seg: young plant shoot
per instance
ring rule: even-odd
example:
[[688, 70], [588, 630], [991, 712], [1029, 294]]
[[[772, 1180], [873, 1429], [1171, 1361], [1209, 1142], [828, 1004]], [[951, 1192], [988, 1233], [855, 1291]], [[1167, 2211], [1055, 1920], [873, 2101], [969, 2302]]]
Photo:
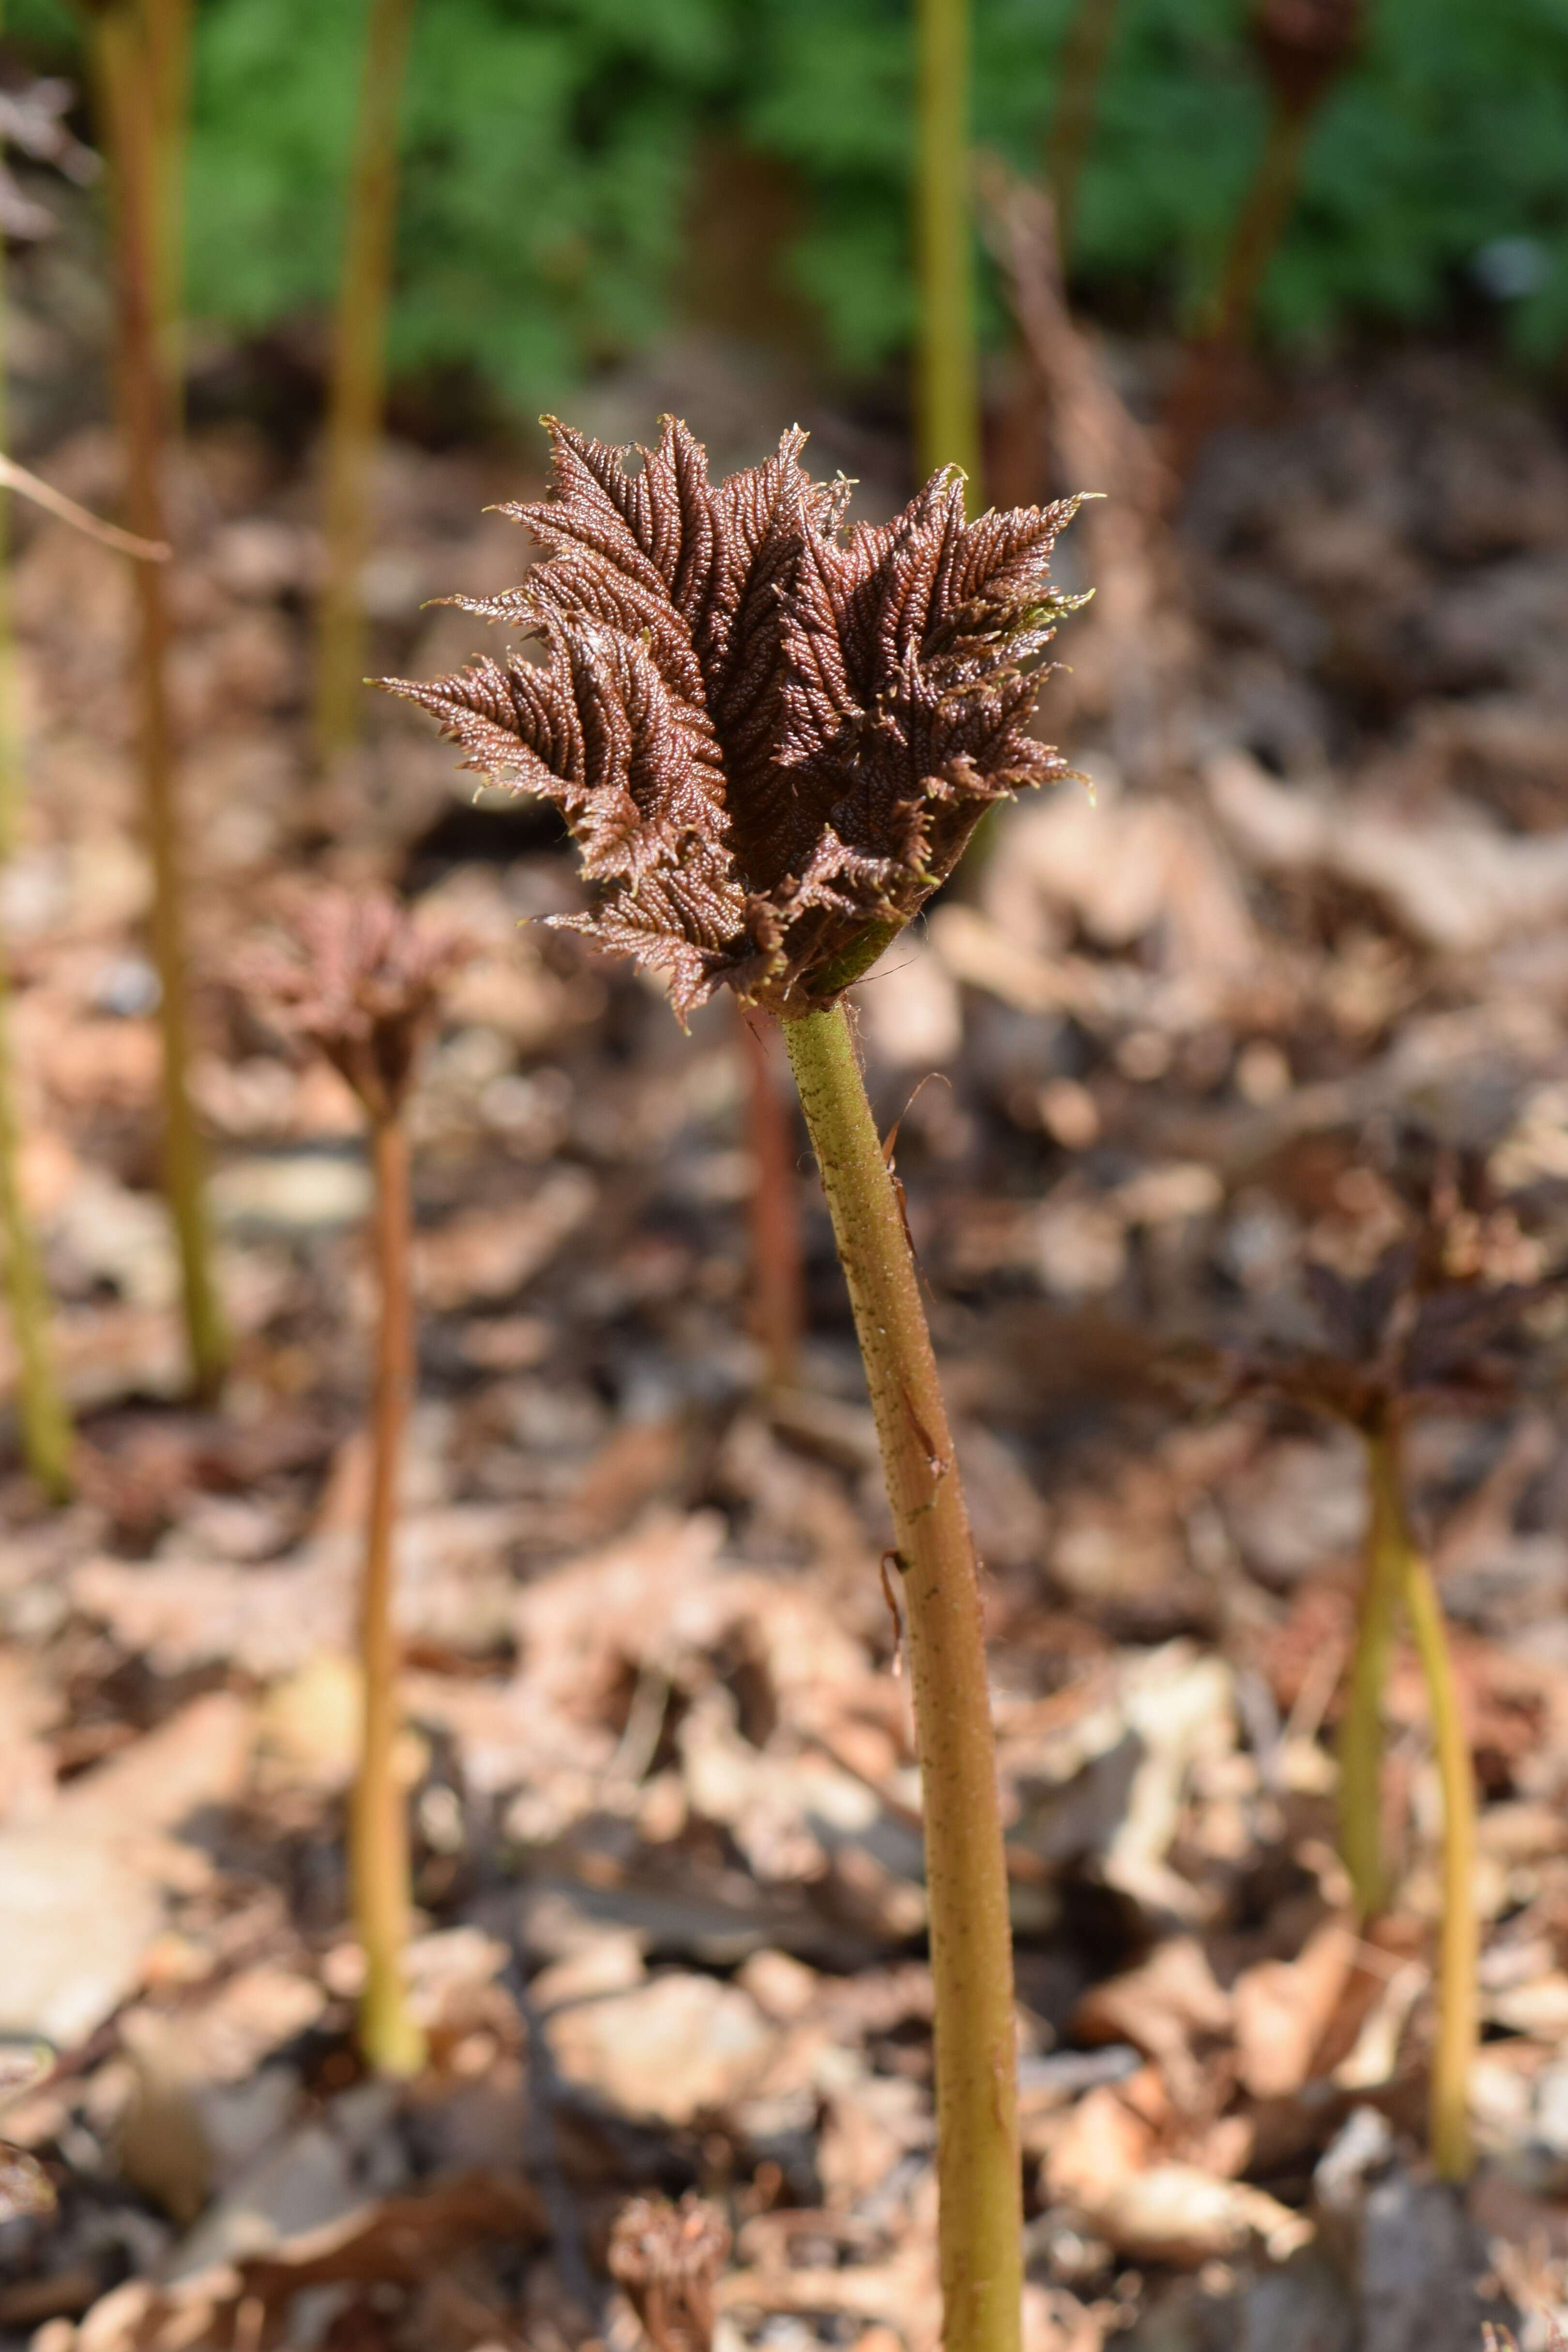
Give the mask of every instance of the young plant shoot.
[[[165, 452], [178, 402], [170, 361], [173, 345], [169, 237], [172, 131], [165, 119], [171, 74], [166, 25], [163, 49], [153, 37], [164, 14], [127, 0], [110, 0], [93, 11], [99, 78], [110, 158], [115, 310], [115, 369], [127, 471], [126, 520], [142, 541], [164, 541]], [[164, 1181], [175, 1229], [193, 1384], [198, 1396], [210, 1399], [222, 1384], [229, 1345], [215, 1283], [205, 1192], [205, 1153], [188, 1087], [189, 1037], [186, 991], [184, 850], [168, 688], [170, 624], [162, 568], [140, 562], [133, 572], [138, 623], [139, 755], [145, 834], [153, 870], [152, 950], [160, 984]]]
[[248, 960], [244, 977], [285, 1026], [320, 1050], [352, 1087], [368, 1119], [374, 1177], [373, 1247], [379, 1311], [370, 1409], [370, 1483], [360, 1614], [363, 1727], [349, 1828], [353, 1911], [366, 1968], [360, 2012], [360, 2045], [369, 2065], [391, 2076], [411, 2076], [424, 2063], [424, 2037], [406, 2003], [403, 1972], [411, 1898], [406, 1801], [396, 1776], [398, 1647], [392, 1610], [399, 1467], [416, 1367], [410, 1272], [411, 1211], [408, 1137], [403, 1115], [423, 1041], [434, 1019], [442, 987], [464, 952], [452, 936], [422, 929], [388, 896], [324, 890], [298, 911], [283, 947]]
[[384, 398], [385, 343], [396, 207], [398, 121], [414, 0], [369, 0], [364, 57], [334, 333], [324, 482], [326, 573], [318, 621], [315, 730], [317, 761], [324, 776], [357, 740], [363, 702], [364, 620], [360, 583], [367, 551], [371, 473]]
[[1436, 2029], [1430, 2083], [1430, 2147], [1441, 2176], [1459, 2182], [1472, 2168], [1468, 2094], [1479, 2034], [1477, 1973], [1480, 1936], [1475, 1895], [1476, 1789], [1440, 1601], [1411, 1523], [1404, 1460], [1405, 1429], [1423, 1401], [1458, 1403], [1495, 1398], [1505, 1374], [1487, 1351], [1535, 1295], [1516, 1284], [1457, 1279], [1445, 1271], [1446, 1229], [1435, 1220], [1420, 1230], [1415, 1245], [1394, 1245], [1356, 1282], [1315, 1261], [1306, 1270], [1327, 1346], [1320, 1352], [1261, 1354], [1249, 1365], [1248, 1381], [1349, 1424], [1365, 1448], [1369, 1507], [1365, 1559], [1339, 1742], [1341, 1843], [1357, 1916], [1376, 1916], [1392, 1893], [1382, 1824], [1384, 1695], [1401, 1621], [1408, 1622], [1426, 1687], [1443, 1811]]
[[842, 996], [952, 870], [984, 810], [1005, 795], [1062, 777], [1064, 761], [1028, 731], [1045, 647], [1072, 600], [1050, 584], [1051, 550], [1075, 502], [964, 519], [963, 478], [946, 468], [889, 524], [844, 528], [848, 485], [815, 483], [801, 467], [804, 435], [786, 432], [774, 457], [713, 486], [701, 446], [669, 418], [634, 475], [616, 450], [552, 421], [553, 488], [544, 502], [506, 509], [552, 551], [515, 591], [459, 603], [543, 641], [543, 666], [513, 656], [431, 682], [384, 681], [436, 717], [480, 774], [545, 796], [564, 813], [598, 903], [565, 924], [667, 972], [679, 1016], [724, 986], [780, 1020], [826, 1191], [857, 1326], [892, 1507], [921, 1768], [935, 2018], [942, 2273], [947, 2352], [1017, 2352], [1021, 2323], [1021, 2196], [1009, 1916], [977, 1569], [954, 1453], [900, 1203], [873, 1121]]

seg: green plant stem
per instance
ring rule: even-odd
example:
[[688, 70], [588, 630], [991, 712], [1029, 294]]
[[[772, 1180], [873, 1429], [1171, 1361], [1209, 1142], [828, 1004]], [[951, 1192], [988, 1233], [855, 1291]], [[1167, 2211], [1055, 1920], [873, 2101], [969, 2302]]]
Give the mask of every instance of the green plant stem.
[[935, 2021], [941, 2263], [946, 2352], [1017, 2352], [1021, 2332], [1021, 2193], [1010, 1922], [977, 1568], [956, 1461], [899, 1193], [883, 1157], [842, 1003], [784, 1024], [784, 1035], [826, 1196], [861, 1349], [896, 1532], [921, 1779]]
[[424, 2036], [407, 2009], [404, 1976], [410, 1905], [410, 1863], [406, 1799], [397, 1781], [399, 1644], [393, 1612], [399, 1468], [415, 1376], [410, 1267], [411, 1211], [407, 1136], [396, 1114], [387, 1114], [373, 1121], [374, 1250], [380, 1304], [371, 1412], [371, 1479], [361, 1601], [360, 1645], [363, 1685], [363, 1733], [352, 1811], [351, 1863], [354, 1922], [366, 1965], [360, 2012], [361, 2051], [374, 2069], [393, 2076], [412, 2076], [424, 2063]]
[[1437, 2022], [1431, 2073], [1429, 2132], [1432, 2158], [1440, 2177], [1456, 2183], [1467, 2180], [1474, 2165], [1468, 2116], [1469, 2084], [1479, 2041], [1478, 1983], [1479, 1929], [1475, 1886], [1477, 1801], [1473, 1761], [1463, 1726], [1442, 1609], [1427, 1563], [1407, 1537], [1404, 1559], [1403, 1594], [1425, 1680], [1443, 1802], [1441, 1879], [1442, 1898], [1437, 1978]]
[[1058, 241], [1065, 271], [1071, 243], [1079, 184], [1093, 131], [1098, 93], [1116, 24], [1118, 0], [1079, 0], [1062, 46], [1056, 102], [1047, 143], [1048, 173], [1055, 204]]
[[1364, 1430], [1371, 1511], [1346, 1703], [1339, 1738], [1341, 1845], [1358, 1916], [1364, 1919], [1382, 1910], [1388, 1891], [1383, 1833], [1384, 1697], [1392, 1658], [1406, 1550], [1405, 1509], [1396, 1443], [1389, 1423]]
[[384, 398], [385, 342], [396, 206], [398, 119], [414, 0], [370, 0], [366, 39], [336, 320], [325, 462], [325, 577], [318, 622], [315, 735], [318, 761], [324, 774], [358, 739], [365, 642], [361, 578], [368, 549], [371, 473]]
[[[47, 1498], [58, 1504], [70, 1496], [73, 1435], [70, 1419], [57, 1376], [50, 1326], [51, 1306], [35, 1235], [23, 1200], [18, 1166], [21, 1138], [11, 1039], [10, 979], [4, 947], [0, 943], [0, 1240], [4, 1245], [5, 1294], [18, 1363], [17, 1402], [24, 1460]], [[23, 757], [9, 582], [10, 494], [0, 487], [0, 866], [8, 861], [16, 846], [23, 793]], [[4, 242], [0, 239], [0, 449], [5, 443], [5, 284]]]
[[159, 341], [169, 404], [169, 429], [178, 432], [183, 425], [184, 348], [184, 320], [185, 168], [192, 62], [193, 0], [141, 0], [145, 12], [146, 47], [155, 123], [154, 149], [158, 184], [156, 199], [160, 223], [157, 305]]
[[0, 963], [0, 1238], [4, 1242], [6, 1299], [18, 1360], [17, 1400], [24, 1460], [48, 1500], [62, 1504], [71, 1496], [73, 1434], [70, 1418], [57, 1378], [50, 1331], [50, 1302], [35, 1237], [21, 1193], [18, 1167], [19, 1134], [10, 1032], [10, 980]]
[[984, 503], [971, 211], [970, 122], [970, 31], [968, 0], [918, 0], [916, 229], [918, 299], [917, 352], [917, 441], [922, 476], [953, 464], [966, 475], [968, 509], [973, 516]]
[[[167, 688], [169, 625], [163, 566], [137, 562], [132, 571], [138, 621], [139, 755], [145, 834], [153, 868], [151, 944], [160, 983], [164, 1181], [175, 1228], [194, 1387], [200, 1398], [216, 1395], [227, 1367], [228, 1345], [213, 1276], [205, 1194], [205, 1155], [189, 1094], [182, 831]], [[115, 282], [117, 389], [126, 453], [128, 527], [148, 541], [165, 540], [163, 474], [166, 428], [172, 404], [161, 331], [161, 288], [166, 283], [155, 89], [142, 27], [131, 0], [113, 0], [99, 16], [98, 61], [110, 159]]]
[[777, 1390], [796, 1385], [800, 1339], [804, 1326], [803, 1261], [795, 1140], [791, 1113], [781, 1088], [772, 1024], [736, 1002], [746, 1080], [747, 1129], [754, 1174], [750, 1204], [753, 1321], [766, 1360], [768, 1383]]

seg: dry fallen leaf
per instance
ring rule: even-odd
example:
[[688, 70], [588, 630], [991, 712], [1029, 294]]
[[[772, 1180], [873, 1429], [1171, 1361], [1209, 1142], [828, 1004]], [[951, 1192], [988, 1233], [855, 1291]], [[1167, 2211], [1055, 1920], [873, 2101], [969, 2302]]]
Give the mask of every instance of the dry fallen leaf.
[[1294, 1961], [1267, 1960], [1241, 1972], [1231, 1990], [1239, 2074], [1244, 2089], [1258, 2098], [1289, 2096], [1310, 2078], [1313, 2058], [1354, 1971], [1358, 1945], [1353, 1929], [1344, 1921], [1330, 1919], [1315, 1931]]
[[413, 2286], [469, 2248], [497, 2237], [526, 2242], [545, 2238], [549, 2230], [537, 2193], [522, 2179], [477, 2172], [449, 2179], [423, 2194], [387, 2198], [269, 2251], [214, 2267], [166, 2287], [147, 2279], [131, 2279], [95, 2305], [74, 2332], [75, 2352], [186, 2352], [202, 2344], [232, 2340], [242, 2312], [248, 2305], [258, 2322], [307, 2288], [339, 2284], [395, 2283]]
[[1194, 2166], [1166, 2163], [1122, 2179], [1099, 2203], [1082, 2210], [1096, 2231], [1128, 2259], [1195, 2269], [1206, 2261], [1236, 2254], [1256, 2241], [1271, 2261], [1283, 2261], [1312, 2239], [1313, 2224], [1261, 2190], [1242, 2182], [1220, 2179]]

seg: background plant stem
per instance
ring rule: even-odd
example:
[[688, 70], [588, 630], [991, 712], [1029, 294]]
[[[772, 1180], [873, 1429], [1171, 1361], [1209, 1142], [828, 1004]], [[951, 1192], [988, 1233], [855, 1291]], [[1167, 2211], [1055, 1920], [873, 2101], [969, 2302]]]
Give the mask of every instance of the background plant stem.
[[169, 398], [169, 427], [177, 432], [183, 424], [184, 346], [184, 194], [192, 61], [193, 0], [144, 0], [147, 56], [156, 126], [154, 150], [158, 179], [159, 247], [157, 311], [163, 368]]
[[361, 575], [368, 548], [371, 473], [384, 404], [386, 330], [395, 219], [398, 119], [414, 0], [369, 0], [365, 50], [348, 202], [343, 259], [335, 324], [324, 487], [326, 572], [319, 616], [315, 709], [316, 754], [324, 773], [358, 739], [364, 661]]
[[[205, 1199], [205, 1155], [189, 1096], [182, 833], [167, 690], [168, 616], [162, 565], [138, 562], [132, 568], [138, 624], [139, 752], [145, 831], [153, 869], [151, 942], [161, 990], [164, 1181], [175, 1228], [194, 1385], [198, 1395], [210, 1398], [221, 1385], [229, 1351], [214, 1281]], [[112, 0], [98, 17], [98, 64], [110, 163], [115, 276], [117, 387], [127, 464], [126, 521], [149, 541], [166, 539], [163, 475], [167, 425], [174, 409], [160, 310], [167, 282], [157, 93], [144, 23], [132, 0]]]
[[754, 1323], [766, 1360], [768, 1381], [775, 1388], [793, 1387], [797, 1381], [799, 1344], [804, 1325], [803, 1265], [798, 1182], [792, 1115], [782, 1089], [772, 1024], [736, 1002], [747, 1087], [747, 1126], [754, 1179], [749, 1204]]
[[1437, 2017], [1430, 2086], [1430, 2148], [1435, 2167], [1445, 2179], [1462, 2183], [1474, 2167], [1468, 2115], [1469, 2083], [1479, 2039], [1478, 1990], [1479, 1928], [1475, 1893], [1476, 1792], [1473, 1763], [1460, 1713], [1443, 1612], [1426, 1562], [1405, 1531], [1403, 1592], [1426, 1685], [1443, 1804], [1441, 1865], [1442, 1899], [1436, 1991]]
[[[56, 1503], [68, 1500], [72, 1489], [70, 1461], [74, 1433], [57, 1376], [50, 1327], [51, 1307], [37, 1243], [22, 1194], [18, 1162], [21, 1136], [11, 1038], [10, 973], [4, 940], [0, 940], [0, 1238], [5, 1253], [5, 1294], [18, 1363], [17, 1401], [24, 1459], [47, 1496]], [[11, 611], [9, 565], [10, 497], [0, 487], [0, 868], [15, 852], [24, 791], [23, 751]], [[0, 450], [7, 442], [5, 402], [5, 259], [4, 240], [0, 238]]]
[[984, 505], [971, 211], [970, 119], [970, 31], [968, 0], [918, 0], [916, 238], [919, 314], [917, 329], [917, 444], [921, 477], [947, 465], [958, 465], [967, 476], [966, 503], [972, 516]]
[[1225, 404], [1227, 385], [1253, 316], [1263, 280], [1295, 205], [1306, 145], [1317, 110], [1272, 105], [1263, 152], [1237, 216], [1221, 270], [1172, 397], [1167, 416], [1167, 457], [1177, 478], [1184, 478], [1201, 443]]
[[1056, 210], [1056, 226], [1065, 275], [1070, 253], [1078, 186], [1093, 133], [1097, 98], [1116, 24], [1118, 0], [1079, 0], [1062, 44], [1057, 96], [1047, 143], [1048, 175]]
[[1021, 2205], [1010, 1920], [976, 1561], [953, 1448], [899, 1195], [884, 1160], [841, 1001], [830, 1010], [784, 1022], [784, 1035], [827, 1200], [866, 1370], [896, 1534], [921, 1767], [935, 2018], [941, 2260], [946, 2352], [1017, 2352], [1021, 2332]]
[[380, 1306], [371, 1409], [371, 1477], [361, 1601], [360, 1645], [363, 1683], [363, 1738], [353, 1802], [351, 1859], [354, 1923], [366, 1963], [359, 2023], [363, 2055], [375, 2070], [394, 2076], [411, 2076], [424, 2063], [424, 2037], [407, 2010], [403, 1975], [410, 1906], [410, 1865], [406, 1798], [396, 1778], [399, 1645], [394, 1624], [393, 1605], [399, 1469], [415, 1371], [410, 1271], [411, 1209], [407, 1133], [395, 1112], [375, 1118], [371, 1129], [374, 1186], [373, 1243]]
[[1383, 1832], [1384, 1697], [1392, 1655], [1404, 1574], [1405, 1514], [1396, 1445], [1389, 1424], [1363, 1431], [1368, 1474], [1370, 1510], [1364, 1568], [1350, 1672], [1350, 1684], [1339, 1737], [1341, 1844], [1358, 1916], [1364, 1919], [1383, 1908], [1387, 1890]]

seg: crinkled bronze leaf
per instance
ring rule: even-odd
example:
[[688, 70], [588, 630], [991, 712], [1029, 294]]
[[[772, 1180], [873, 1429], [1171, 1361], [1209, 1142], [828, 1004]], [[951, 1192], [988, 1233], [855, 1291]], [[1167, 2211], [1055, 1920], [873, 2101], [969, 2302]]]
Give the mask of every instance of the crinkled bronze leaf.
[[382, 891], [322, 888], [296, 902], [279, 923], [276, 940], [249, 949], [236, 962], [235, 976], [287, 1030], [315, 1046], [344, 1077], [374, 1118], [396, 1113], [408, 1088], [418, 1048], [434, 1018], [441, 991], [469, 949], [450, 930], [417, 922], [393, 897]]
[[1077, 500], [964, 520], [962, 478], [942, 473], [889, 525], [844, 527], [849, 485], [814, 483], [799, 463], [805, 435], [793, 428], [765, 463], [711, 484], [705, 453], [682, 423], [670, 418], [634, 474], [623, 452], [547, 419], [554, 456], [546, 500], [503, 509], [550, 548], [520, 587], [494, 598], [451, 600], [543, 642], [544, 661], [484, 659], [441, 680], [381, 682], [434, 714], [479, 773], [544, 795], [562, 808], [597, 898], [593, 915], [558, 919], [669, 973], [681, 1016], [723, 983], [783, 1010], [827, 1001], [858, 974], [952, 869], [985, 806], [999, 797], [1069, 773], [1058, 753], [1028, 734], [1043, 651], [1062, 614], [1080, 602], [1049, 584], [1051, 551]]

